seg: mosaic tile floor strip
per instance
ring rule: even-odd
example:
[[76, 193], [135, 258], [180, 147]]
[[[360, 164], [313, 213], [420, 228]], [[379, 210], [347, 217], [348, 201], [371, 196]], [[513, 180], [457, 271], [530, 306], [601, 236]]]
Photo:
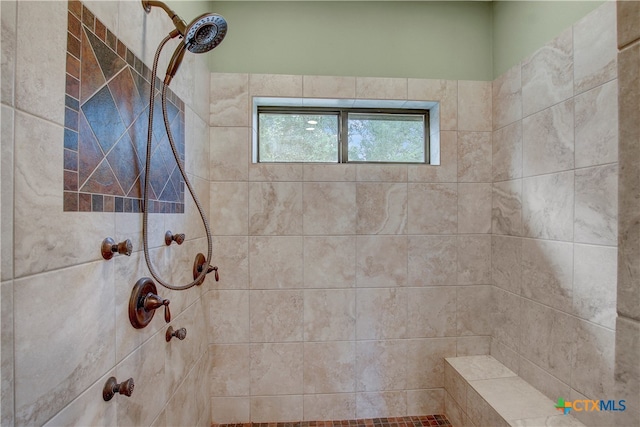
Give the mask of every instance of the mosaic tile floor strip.
[[[151, 70], [137, 57], [78, 0], [68, 2], [68, 11], [64, 151], [64, 211], [121, 212], [141, 212], [145, 164]], [[158, 78], [154, 98], [154, 119], [151, 164], [149, 177], [151, 189], [149, 211], [159, 213], [184, 213], [184, 183], [180, 175], [165, 132], [161, 109], [160, 93], [161, 83]], [[182, 162], [185, 157], [184, 135], [185, 105], [172, 91], [168, 89], [167, 108], [171, 128]]]
[[451, 424], [445, 415], [436, 415], [412, 416], [403, 417], [383, 418], [354, 419], [350, 420], [324, 421], [277, 422], [263, 423], [212, 424], [212, 427], [424, 427], [431, 426], [450, 427]]

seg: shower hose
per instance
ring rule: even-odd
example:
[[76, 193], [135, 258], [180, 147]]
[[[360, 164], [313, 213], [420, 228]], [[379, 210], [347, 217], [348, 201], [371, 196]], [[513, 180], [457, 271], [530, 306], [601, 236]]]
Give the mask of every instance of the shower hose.
[[163, 39], [156, 51], [154, 58], [151, 79], [149, 115], [147, 141], [145, 175], [143, 207], [143, 247], [146, 263], [153, 278], [161, 285], [172, 290], [185, 290], [201, 283], [208, 272], [208, 266], [210, 265], [212, 256], [212, 240], [210, 226], [200, 202], [188, 178], [176, 147], [171, 130], [167, 112], [166, 99], [167, 84], [163, 84], [161, 99], [162, 110], [165, 127], [171, 148], [179, 170], [184, 181], [195, 203], [203, 222], [207, 238], [207, 254], [205, 266], [195, 280], [185, 285], [172, 285], [163, 280], [156, 271], [149, 255], [148, 232], [149, 194], [149, 189], [153, 127], [155, 85], [158, 61], [161, 52], [164, 46], [173, 36], [170, 34]]

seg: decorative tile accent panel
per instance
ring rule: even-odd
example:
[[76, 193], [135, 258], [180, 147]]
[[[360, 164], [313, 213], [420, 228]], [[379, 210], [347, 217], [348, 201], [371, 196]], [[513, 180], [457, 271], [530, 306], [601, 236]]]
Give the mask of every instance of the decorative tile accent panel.
[[[80, 2], [71, 0], [69, 4], [67, 45], [64, 150], [64, 211], [123, 212], [141, 212], [143, 207], [144, 175], [148, 123], [151, 70], [138, 58]], [[164, 126], [160, 91], [163, 83], [156, 77], [156, 93], [154, 97], [154, 120], [150, 177], [149, 211], [157, 213], [184, 213], [184, 183], [174, 158]], [[184, 103], [171, 90], [167, 90], [167, 109], [171, 130], [182, 162], [185, 158], [184, 131]]]
[[225, 424], [212, 424], [212, 427], [419, 427], [436, 426], [449, 427], [452, 425], [445, 415], [426, 415], [422, 416], [411, 416], [388, 418], [376, 418], [329, 421], [311, 421], [291, 422], [247, 423]]

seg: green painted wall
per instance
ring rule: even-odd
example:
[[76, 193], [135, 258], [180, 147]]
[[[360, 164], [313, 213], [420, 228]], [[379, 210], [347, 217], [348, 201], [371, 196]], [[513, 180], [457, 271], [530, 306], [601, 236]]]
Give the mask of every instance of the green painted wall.
[[223, 43], [209, 54], [210, 69], [215, 72], [264, 73], [284, 74], [435, 78], [485, 80], [492, 80], [492, 7], [490, 2], [394, 1], [217, 1], [212, 3], [213, 11], [224, 16], [229, 23], [229, 32]]
[[509, 1], [493, 1], [493, 76], [497, 77], [551, 40], [574, 23], [602, 4], [603, 0], [579, 1]]
[[229, 23], [229, 32], [223, 43], [207, 55], [211, 71], [218, 72], [433, 78], [481, 80], [492, 80], [539, 48], [601, 4], [604, 0], [540, 1], [515, 0], [497, 1], [196, 1], [173, 0], [167, 3], [188, 22], [199, 14], [209, 11], [223, 15]]

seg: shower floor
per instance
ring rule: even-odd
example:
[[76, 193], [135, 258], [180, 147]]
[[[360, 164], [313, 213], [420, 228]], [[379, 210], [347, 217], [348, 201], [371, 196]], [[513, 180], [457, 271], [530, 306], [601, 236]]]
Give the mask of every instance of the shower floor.
[[212, 427], [422, 427], [441, 426], [450, 427], [451, 424], [445, 415], [436, 415], [412, 416], [401, 417], [385, 418], [354, 419], [350, 420], [318, 421], [280, 422], [258, 423], [255, 422], [251, 423], [212, 424]]

